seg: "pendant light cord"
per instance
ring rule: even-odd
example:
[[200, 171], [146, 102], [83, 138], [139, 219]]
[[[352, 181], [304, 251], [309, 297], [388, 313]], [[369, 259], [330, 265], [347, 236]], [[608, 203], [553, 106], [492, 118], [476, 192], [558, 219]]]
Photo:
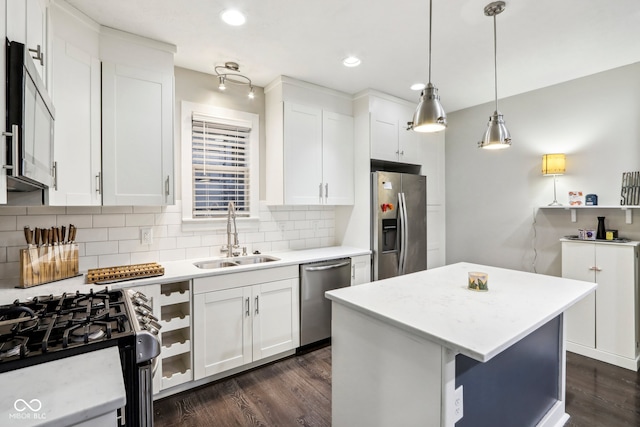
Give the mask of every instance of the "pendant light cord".
[[498, 79], [497, 74], [497, 33], [496, 18], [496, 14], [493, 15], [494, 31], [494, 77], [495, 99], [495, 108], [496, 114], [498, 111], [498, 98], [497, 83]]
[[429, 7], [429, 45], [428, 66], [428, 78], [430, 84], [431, 82], [431, 51], [432, 29], [432, 0], [430, 0]]

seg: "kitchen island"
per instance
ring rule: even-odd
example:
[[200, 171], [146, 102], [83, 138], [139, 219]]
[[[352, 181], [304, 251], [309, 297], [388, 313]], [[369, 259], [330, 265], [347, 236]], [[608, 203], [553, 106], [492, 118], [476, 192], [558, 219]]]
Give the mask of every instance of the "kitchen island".
[[[570, 417], [565, 412], [565, 353], [563, 313], [573, 304], [595, 290], [596, 284], [467, 263], [459, 263], [443, 267], [354, 287], [327, 292], [327, 297], [332, 300], [332, 416], [334, 427], [359, 425], [376, 426], [400, 425], [405, 426], [562, 426]], [[471, 270], [489, 274], [489, 292], [478, 292], [467, 289], [468, 274]]]

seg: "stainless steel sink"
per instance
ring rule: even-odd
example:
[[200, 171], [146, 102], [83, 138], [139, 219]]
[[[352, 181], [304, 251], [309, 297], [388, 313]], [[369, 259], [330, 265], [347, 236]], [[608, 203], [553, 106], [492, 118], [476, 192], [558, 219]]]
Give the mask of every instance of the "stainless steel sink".
[[213, 269], [231, 267], [245, 265], [257, 264], [279, 260], [279, 258], [263, 255], [256, 255], [254, 256], [249, 256], [229, 258], [225, 258], [202, 261], [194, 263], [195, 266], [202, 269]]
[[240, 265], [255, 264], [267, 262], [276, 261], [280, 259], [275, 257], [270, 256], [260, 255], [252, 256], [234, 258], [232, 261]]

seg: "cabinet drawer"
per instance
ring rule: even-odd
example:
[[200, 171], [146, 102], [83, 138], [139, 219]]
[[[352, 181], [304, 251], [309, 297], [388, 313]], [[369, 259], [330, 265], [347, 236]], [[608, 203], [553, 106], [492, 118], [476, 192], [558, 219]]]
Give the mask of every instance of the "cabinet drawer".
[[247, 271], [237, 272], [228, 272], [231, 274], [223, 274], [207, 277], [193, 279], [194, 294], [199, 294], [207, 292], [233, 288], [267, 282], [299, 277], [299, 267], [297, 264], [288, 266]]

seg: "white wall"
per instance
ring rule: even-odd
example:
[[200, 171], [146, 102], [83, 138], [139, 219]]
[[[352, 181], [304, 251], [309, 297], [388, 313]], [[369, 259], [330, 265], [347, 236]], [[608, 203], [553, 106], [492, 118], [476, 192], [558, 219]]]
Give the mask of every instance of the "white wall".
[[[598, 216], [605, 216], [607, 228], [619, 229], [620, 236], [640, 240], [640, 209], [632, 225], [625, 224], [624, 213], [618, 209], [578, 210], [578, 222], [571, 223], [568, 210], [537, 210], [553, 201], [553, 178], [541, 176], [541, 156], [546, 153], [567, 153], [567, 173], [558, 178], [558, 202], [567, 205], [569, 189], [598, 194], [600, 205], [620, 205], [621, 173], [640, 169], [640, 62], [616, 69], [501, 100], [498, 104], [513, 138], [512, 148], [495, 151], [477, 149], [477, 142], [485, 131], [489, 115], [495, 110], [492, 103], [450, 113], [446, 141], [447, 263], [466, 261], [522, 270], [538, 272], [555, 275], [561, 274], [559, 237], [576, 233], [578, 228], [596, 228]], [[492, 82], [487, 82], [487, 91], [492, 92]]]
[[[175, 68], [175, 140], [176, 205], [164, 207], [22, 207], [0, 206], [0, 280], [19, 278], [19, 250], [26, 247], [23, 232], [23, 226], [37, 227], [66, 226], [71, 223], [78, 227], [77, 238], [79, 243], [80, 271], [94, 268], [155, 261], [160, 262], [206, 257], [220, 256], [219, 248], [226, 242], [226, 229], [214, 232], [183, 232], [181, 224], [181, 212], [180, 105], [183, 100], [197, 103], [208, 104], [260, 114], [260, 128], [264, 130], [264, 93], [262, 88], [257, 87], [254, 101], [248, 100], [246, 88], [229, 85], [224, 94], [217, 91], [217, 80], [211, 75], [180, 68]], [[272, 207], [260, 202], [260, 223], [257, 230], [239, 233], [240, 245], [247, 246], [248, 251], [259, 250], [263, 252], [331, 246], [335, 240], [335, 213], [333, 207], [315, 206], [286, 206]], [[150, 245], [140, 244], [140, 231], [141, 227], [152, 227], [155, 241]], [[264, 163], [264, 132], [262, 130], [260, 139], [261, 163]], [[264, 171], [262, 172], [260, 190], [262, 200], [264, 193]], [[265, 171], [264, 164], [259, 169]]]

